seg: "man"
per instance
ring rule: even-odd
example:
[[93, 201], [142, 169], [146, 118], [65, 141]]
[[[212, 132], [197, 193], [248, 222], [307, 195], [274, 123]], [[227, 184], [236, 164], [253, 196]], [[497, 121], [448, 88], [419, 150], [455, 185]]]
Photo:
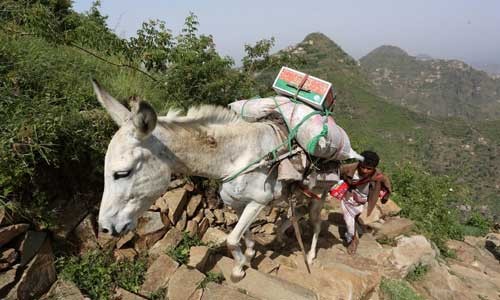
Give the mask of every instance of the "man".
[[341, 167], [340, 174], [341, 179], [349, 185], [349, 189], [342, 200], [341, 205], [345, 222], [346, 222], [347, 230], [345, 237], [348, 244], [348, 254], [355, 254], [359, 241], [356, 231], [356, 224], [359, 216], [367, 204], [367, 215], [369, 216], [375, 207], [379, 197], [380, 192], [383, 191], [382, 203], [386, 203], [391, 192], [391, 184], [387, 177], [377, 170], [379, 160], [379, 156], [374, 151], [365, 151], [360, 155], [364, 157], [363, 162], [344, 165]]

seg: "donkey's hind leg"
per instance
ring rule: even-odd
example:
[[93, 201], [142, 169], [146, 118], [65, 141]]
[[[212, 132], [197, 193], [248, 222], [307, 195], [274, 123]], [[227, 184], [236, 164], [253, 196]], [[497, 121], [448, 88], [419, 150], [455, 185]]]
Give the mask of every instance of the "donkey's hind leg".
[[243, 266], [248, 262], [245, 256], [242, 252], [239, 243], [243, 235], [249, 230], [250, 226], [258, 215], [265, 205], [253, 201], [247, 204], [240, 217], [238, 222], [232, 232], [228, 235], [227, 240], [227, 245], [232, 254], [232, 255], [235, 260], [235, 265], [232, 271], [231, 278], [234, 282], [240, 280], [244, 277], [245, 273], [243, 270]]

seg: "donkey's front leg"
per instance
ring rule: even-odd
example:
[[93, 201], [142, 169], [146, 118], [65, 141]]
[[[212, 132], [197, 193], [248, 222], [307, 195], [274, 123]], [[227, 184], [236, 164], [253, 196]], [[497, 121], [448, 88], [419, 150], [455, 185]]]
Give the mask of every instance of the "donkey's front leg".
[[[239, 281], [244, 277], [245, 273], [243, 270], [243, 266], [248, 262], [245, 256], [242, 252], [239, 243], [244, 233], [246, 233], [257, 216], [264, 207], [264, 205], [256, 202], [250, 202], [245, 208], [239, 219], [239, 220], [232, 232], [228, 235], [227, 240], [227, 245], [232, 254], [235, 261], [235, 265], [232, 270], [231, 279], [234, 281]], [[250, 248], [253, 252], [253, 244]]]
[[320, 215], [323, 204], [323, 200], [312, 199], [310, 210], [310, 219], [314, 229], [314, 233], [312, 239], [310, 251], [308, 252], [307, 259], [309, 265], [311, 265], [313, 261], [316, 257], [316, 248], [320, 231], [321, 231], [321, 219]]

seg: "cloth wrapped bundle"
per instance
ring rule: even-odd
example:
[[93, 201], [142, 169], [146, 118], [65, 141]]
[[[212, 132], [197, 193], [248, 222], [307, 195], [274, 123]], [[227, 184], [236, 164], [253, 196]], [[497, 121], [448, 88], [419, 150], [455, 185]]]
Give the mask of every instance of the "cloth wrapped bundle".
[[279, 112], [283, 117], [288, 126], [290, 131], [297, 127], [296, 142], [311, 155], [322, 158], [338, 160], [353, 159], [362, 160], [363, 158], [351, 148], [349, 137], [343, 129], [336, 124], [332, 116], [322, 116], [318, 111], [303, 103], [297, 103], [286, 97], [277, 96], [272, 98], [265, 98], [235, 101], [229, 104], [230, 109], [241, 115], [245, 119], [249, 121], [255, 121], [268, 115], [273, 112]]

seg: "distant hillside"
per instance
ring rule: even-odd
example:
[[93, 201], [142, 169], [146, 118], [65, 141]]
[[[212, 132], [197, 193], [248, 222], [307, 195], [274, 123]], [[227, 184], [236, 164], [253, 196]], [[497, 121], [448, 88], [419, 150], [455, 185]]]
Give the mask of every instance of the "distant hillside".
[[430, 116], [461, 117], [470, 120], [474, 120], [486, 118], [491, 119], [500, 119], [500, 79], [495, 79], [485, 72], [477, 70], [463, 62], [456, 60], [446, 60], [416, 57], [408, 55], [405, 51], [393, 46], [381, 46], [371, 52], [360, 60], [362, 67], [375, 87], [378, 93], [389, 101], [406, 107], [414, 111], [424, 113]]
[[[435, 173], [449, 175], [470, 188], [472, 204], [478, 207], [484, 203], [492, 207], [493, 214], [500, 215], [500, 201], [497, 201], [496, 186], [500, 186], [500, 170], [494, 166], [500, 165], [499, 151], [500, 147], [500, 134], [494, 129], [500, 126], [499, 121], [485, 121], [471, 125], [468, 121], [458, 118], [431, 118], [424, 114], [418, 113], [401, 106], [397, 102], [377, 96], [377, 90], [356, 61], [325, 35], [318, 33], [312, 33], [305, 37], [303, 41], [282, 51], [293, 51], [302, 53], [306, 63], [300, 70], [332, 82], [337, 93], [337, 105], [334, 112], [335, 118], [339, 124], [347, 130], [357, 150], [373, 149], [381, 153], [384, 167], [388, 170], [408, 160], [426, 166]], [[260, 79], [270, 85], [277, 72], [277, 68], [261, 75]], [[386, 48], [393, 54], [413, 61], [405, 52], [397, 47]]]

